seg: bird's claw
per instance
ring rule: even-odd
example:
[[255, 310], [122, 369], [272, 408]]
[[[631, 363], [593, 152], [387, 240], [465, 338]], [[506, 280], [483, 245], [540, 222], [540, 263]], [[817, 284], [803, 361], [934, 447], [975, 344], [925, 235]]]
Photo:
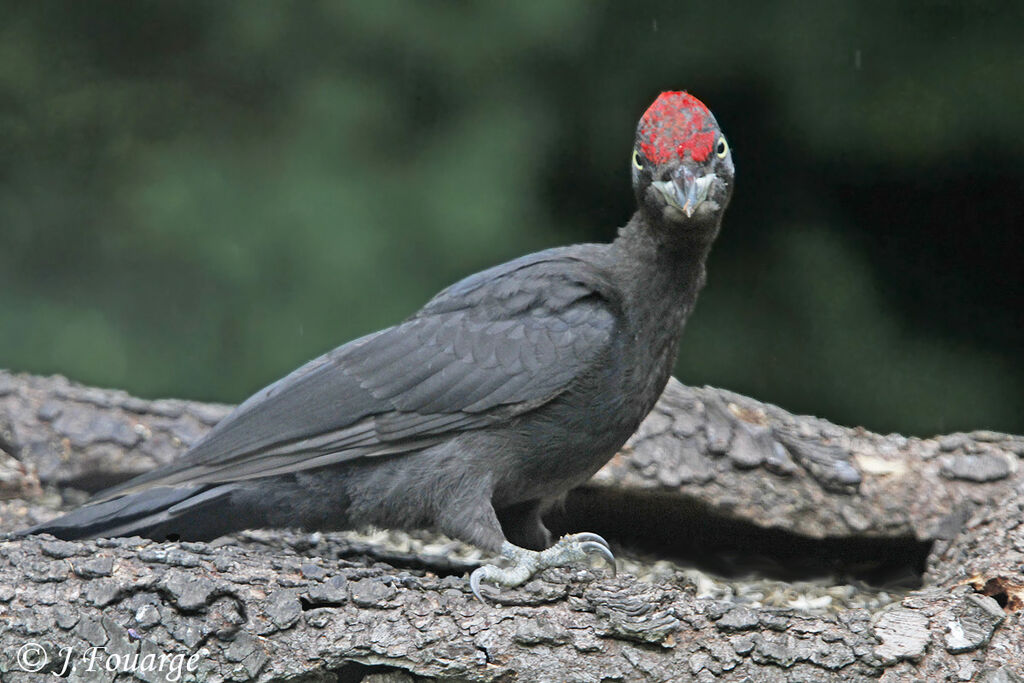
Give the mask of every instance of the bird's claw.
[[610, 544], [601, 536], [595, 533], [587, 532], [582, 532], [565, 537], [573, 540], [582, 542], [585, 541], [592, 541], [601, 544], [606, 548], [610, 548]]
[[595, 554], [599, 555], [607, 561], [614, 576], [618, 575], [614, 556], [610, 549], [610, 544], [601, 536], [597, 534], [589, 532], [582, 532], [564, 537], [559, 541], [575, 542], [579, 542], [581, 550], [587, 554]]
[[470, 585], [472, 593], [481, 603], [485, 602], [481, 593], [480, 590], [481, 581], [487, 573], [486, 570], [494, 565], [484, 565], [474, 570], [470, 575]]
[[563, 537], [551, 547], [542, 551], [533, 551], [518, 547], [506, 542], [502, 547], [501, 554], [514, 563], [510, 568], [501, 568], [494, 565], [484, 565], [474, 570], [470, 576], [470, 587], [475, 597], [482, 602], [481, 583], [486, 580], [500, 586], [515, 587], [523, 584], [539, 571], [547, 568], [567, 565], [593, 554], [599, 555], [607, 561], [615, 575], [615, 559], [606, 540], [599, 535], [586, 532]]
[[588, 541], [580, 544], [581, 550], [587, 554], [594, 554], [599, 555], [608, 562], [613, 576], [616, 576], [616, 565], [614, 556], [608, 547], [597, 542]]

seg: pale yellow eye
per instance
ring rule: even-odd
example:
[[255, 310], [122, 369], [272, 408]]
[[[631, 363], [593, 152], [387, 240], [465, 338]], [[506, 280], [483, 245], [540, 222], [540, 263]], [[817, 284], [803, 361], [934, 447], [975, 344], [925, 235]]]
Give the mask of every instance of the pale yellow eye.
[[641, 162], [641, 158], [638, 150], [634, 149], [632, 156], [632, 163], [634, 167], [638, 170], [643, 170], [643, 166]]
[[720, 137], [718, 141], [716, 147], [716, 155], [720, 158], [725, 158], [729, 151], [729, 147], [724, 137]]

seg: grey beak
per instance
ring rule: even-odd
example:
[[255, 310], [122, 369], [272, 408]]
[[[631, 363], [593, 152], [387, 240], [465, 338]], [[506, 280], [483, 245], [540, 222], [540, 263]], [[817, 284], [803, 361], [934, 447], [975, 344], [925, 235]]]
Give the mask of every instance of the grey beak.
[[681, 211], [689, 218], [706, 198], [712, 182], [716, 176], [712, 173], [700, 177], [696, 176], [690, 168], [682, 166], [672, 173], [671, 180], [655, 182], [653, 184], [662, 194], [668, 203]]
[[681, 205], [681, 210], [690, 218], [699, 202], [698, 197], [698, 184], [697, 179], [693, 173], [689, 168], [683, 167], [677, 173], [673, 174], [673, 182], [675, 189], [677, 200]]

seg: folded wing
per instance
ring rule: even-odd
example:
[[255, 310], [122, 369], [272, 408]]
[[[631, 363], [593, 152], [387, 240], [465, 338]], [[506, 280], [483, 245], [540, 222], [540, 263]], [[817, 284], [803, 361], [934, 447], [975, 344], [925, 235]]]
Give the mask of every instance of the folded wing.
[[270, 476], [320, 467], [352, 459], [415, 451], [449, 438], [453, 433], [490, 426], [537, 408], [566, 390], [606, 354], [616, 325], [616, 302], [607, 299], [602, 273], [573, 254], [574, 247], [541, 252], [477, 274], [440, 293], [416, 315], [398, 325], [346, 344], [316, 359], [248, 399], [178, 461], [102, 493], [101, 499], [159, 485], [207, 484]]

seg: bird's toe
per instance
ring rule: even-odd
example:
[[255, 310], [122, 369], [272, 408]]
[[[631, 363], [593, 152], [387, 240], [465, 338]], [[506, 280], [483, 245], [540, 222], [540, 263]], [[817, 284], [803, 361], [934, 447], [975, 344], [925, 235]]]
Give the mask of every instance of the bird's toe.
[[567, 566], [584, 559], [591, 555], [599, 555], [608, 562], [615, 575], [615, 558], [608, 546], [607, 541], [597, 534], [586, 533], [563, 536], [557, 543], [542, 551], [532, 551], [506, 542], [501, 549], [501, 555], [512, 563], [505, 568], [490, 564], [480, 566], [470, 574], [470, 588], [475, 597], [483, 603], [482, 583], [487, 582], [503, 587], [517, 587], [523, 585], [539, 571], [547, 568]]
[[563, 537], [575, 541], [583, 542], [588, 541], [595, 542], [605, 547], [610, 549], [610, 543], [601, 536], [595, 533], [589, 532], [582, 532], [573, 534]]
[[552, 546], [540, 553], [540, 566], [544, 568], [566, 566], [587, 558], [591, 554], [599, 555], [607, 561], [612, 568], [613, 574], [615, 570], [615, 559], [605, 539], [596, 534], [586, 532], [564, 536]]

